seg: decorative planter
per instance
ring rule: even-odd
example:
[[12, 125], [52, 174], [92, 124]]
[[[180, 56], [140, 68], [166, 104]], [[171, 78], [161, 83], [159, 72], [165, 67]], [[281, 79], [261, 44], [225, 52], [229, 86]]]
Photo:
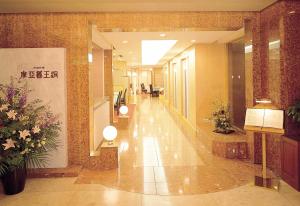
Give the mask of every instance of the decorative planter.
[[4, 190], [4, 193], [8, 195], [12, 195], [17, 194], [23, 191], [24, 190], [27, 174], [26, 168], [25, 166], [23, 167], [14, 169], [13, 171], [9, 171], [1, 177]]
[[294, 139], [287, 137], [283, 136], [282, 140], [281, 151], [282, 156], [281, 157], [281, 171], [282, 179], [297, 190], [300, 191], [300, 140], [298, 139]]
[[236, 131], [231, 129], [227, 130], [220, 129], [216, 129], [212, 132], [224, 134], [230, 134], [234, 132]]

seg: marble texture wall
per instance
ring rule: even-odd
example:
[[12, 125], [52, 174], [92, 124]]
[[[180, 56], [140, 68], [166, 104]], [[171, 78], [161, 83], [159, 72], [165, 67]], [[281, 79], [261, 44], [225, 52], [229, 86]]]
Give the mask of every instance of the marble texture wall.
[[[290, 105], [294, 103], [296, 99], [300, 97], [299, 69], [300, 65], [300, 41], [299, 34], [300, 30], [298, 25], [300, 21], [300, 17], [299, 12], [300, 2], [287, 0], [276, 3], [260, 12], [256, 19], [246, 22], [245, 27], [246, 31], [245, 42], [253, 45], [253, 49], [252, 53], [246, 54], [246, 63], [247, 83], [246, 87], [247, 99], [247, 106], [252, 106], [256, 98], [270, 98], [278, 108], [285, 109]], [[268, 135], [267, 142], [267, 164], [276, 174], [280, 175], [281, 171], [281, 135]], [[261, 139], [259, 134], [253, 134], [253, 141], [250, 134], [249, 142], [250, 148], [250, 156], [253, 155], [253, 160], [256, 164], [261, 162]], [[286, 117], [285, 122], [286, 136], [294, 138], [299, 138], [299, 128]], [[280, 40], [280, 47], [276, 49], [270, 49], [272, 42]]]
[[[277, 106], [285, 108], [293, 102], [300, 94], [299, 49], [300, 45], [298, 21], [300, 22], [299, 11], [299, 2], [293, 1], [280, 1], [259, 13], [255, 12], [158, 12], [136, 13], [54, 13], [32, 14], [0, 14], [0, 48], [9, 48], [63, 47], [67, 49], [67, 92], [68, 144], [69, 165], [82, 164], [89, 159], [89, 106], [88, 102], [89, 92], [88, 60], [87, 58], [89, 37], [88, 32], [88, 26], [90, 22], [97, 25], [98, 29], [102, 31], [167, 31], [198, 30], [237, 30], [245, 25], [246, 32], [245, 41], [253, 46], [251, 54], [246, 54], [246, 106], [253, 106], [255, 99], [268, 96], [273, 98]], [[274, 21], [274, 28], [278, 28], [281, 42], [280, 53], [280, 67], [275, 68], [275, 74], [269, 65], [268, 46], [270, 30], [273, 26]], [[272, 141], [268, 141], [268, 165], [278, 172], [280, 168], [280, 157], [278, 137], [274, 137]], [[249, 153], [255, 163], [260, 161], [260, 139], [258, 134], [250, 134], [248, 142], [250, 146]], [[286, 125], [287, 134], [292, 136], [294, 131], [299, 132], [298, 128], [287, 120]], [[104, 53], [107, 62], [111, 62], [111, 50]], [[288, 13], [293, 10], [297, 10], [293, 15]], [[106, 94], [110, 93], [111, 88], [107, 88]], [[105, 71], [109, 72], [108, 66]], [[280, 91], [278, 91], [278, 83]]]
[[[165, 31], [188, 30], [236, 30], [243, 27], [244, 20], [254, 18], [256, 13], [252, 12], [157, 12], [135, 13], [60, 13], [6, 14], [0, 14], [0, 48], [33, 48], [62, 47], [67, 49], [67, 108], [68, 130], [68, 149], [69, 165], [82, 164], [89, 159], [89, 80], [88, 61], [87, 57], [88, 51], [89, 29], [89, 23], [96, 24], [101, 31]], [[112, 52], [105, 52], [105, 56], [109, 57]], [[110, 58], [105, 58], [109, 61]]]

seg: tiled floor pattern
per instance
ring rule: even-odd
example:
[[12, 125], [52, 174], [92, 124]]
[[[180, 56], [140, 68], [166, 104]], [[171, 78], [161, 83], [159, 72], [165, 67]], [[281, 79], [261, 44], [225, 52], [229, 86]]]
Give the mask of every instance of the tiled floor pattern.
[[286, 184], [282, 185], [280, 192], [278, 192], [249, 185], [246, 185], [225, 191], [214, 193], [193, 195], [173, 196], [146, 195], [117, 190], [105, 187], [100, 184], [74, 184], [76, 178], [52, 178], [44, 179], [29, 179], [25, 191], [17, 195], [9, 196], [0, 195], [0, 205], [3, 206], [180, 206], [184, 205], [193, 206], [300, 206], [300, 194], [296, 192]]
[[104, 171], [90, 170], [84, 169], [75, 183], [82, 184], [102, 184], [108, 187], [127, 191], [153, 195], [181, 195], [209, 193], [231, 189], [252, 182], [254, 174], [259, 172], [260, 168], [251, 164], [245, 162], [228, 160], [214, 156], [211, 153], [196, 137], [184, 135], [179, 126], [180, 126], [172, 117], [158, 98], [142, 98], [137, 100], [136, 110], [129, 129], [123, 130], [119, 130], [118, 140], [120, 153], [120, 165], [118, 169]]
[[184, 136], [159, 102], [150, 102], [150, 100], [144, 100], [137, 109], [137, 113], [132, 126], [129, 130], [121, 131], [119, 137], [121, 153], [120, 160], [120, 168], [113, 171], [96, 171], [84, 170], [79, 178], [52, 178], [28, 179], [24, 193], [6, 197], [0, 190], [0, 206], [103, 206], [172, 206], [180, 206], [185, 205], [196, 206], [300, 206], [300, 194], [283, 182], [279, 192], [258, 187], [252, 186], [252, 179], [255, 169], [251, 164], [235, 161], [226, 160], [213, 156], [196, 138]]

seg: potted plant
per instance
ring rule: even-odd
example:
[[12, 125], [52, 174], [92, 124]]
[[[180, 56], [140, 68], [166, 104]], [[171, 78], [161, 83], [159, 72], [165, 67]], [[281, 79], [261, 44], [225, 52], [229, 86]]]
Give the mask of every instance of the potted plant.
[[217, 133], [228, 134], [234, 132], [234, 129], [233, 131], [230, 121], [229, 108], [228, 106], [224, 106], [222, 103], [217, 106], [216, 107], [216, 111], [213, 112], [212, 117], [213, 120], [215, 125], [215, 130], [213, 131]]
[[16, 194], [24, 190], [26, 178], [26, 167], [43, 167], [47, 162], [47, 158], [48, 152], [57, 149], [57, 136], [59, 135], [60, 127], [60, 123], [57, 117], [50, 111], [49, 106], [41, 105], [42, 101], [37, 99], [27, 103], [27, 97], [30, 92], [27, 88], [26, 83], [12, 80], [10, 84], [4, 85], [0, 84], [0, 173], [5, 193], [9, 195]]
[[291, 118], [292, 118], [293, 121], [300, 123], [300, 100], [297, 100], [295, 105], [289, 107], [287, 111], [287, 115]]

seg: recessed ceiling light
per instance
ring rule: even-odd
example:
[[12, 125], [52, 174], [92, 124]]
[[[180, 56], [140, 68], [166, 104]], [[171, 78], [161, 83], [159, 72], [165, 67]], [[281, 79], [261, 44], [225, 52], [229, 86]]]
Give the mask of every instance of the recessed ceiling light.
[[122, 42], [123, 44], [127, 44], [129, 42], [127, 40], [123, 40]]
[[191, 40], [192, 43], [195, 43], [197, 41], [195, 40]]
[[145, 65], [153, 65], [157, 64], [162, 57], [176, 44], [177, 40], [142, 40], [142, 64]]
[[291, 11], [290, 10], [289, 14], [293, 14], [297, 12], [293, 11], [295, 10]]
[[161, 33], [160, 36], [161, 37], [165, 37], [167, 35], [165, 33]]

